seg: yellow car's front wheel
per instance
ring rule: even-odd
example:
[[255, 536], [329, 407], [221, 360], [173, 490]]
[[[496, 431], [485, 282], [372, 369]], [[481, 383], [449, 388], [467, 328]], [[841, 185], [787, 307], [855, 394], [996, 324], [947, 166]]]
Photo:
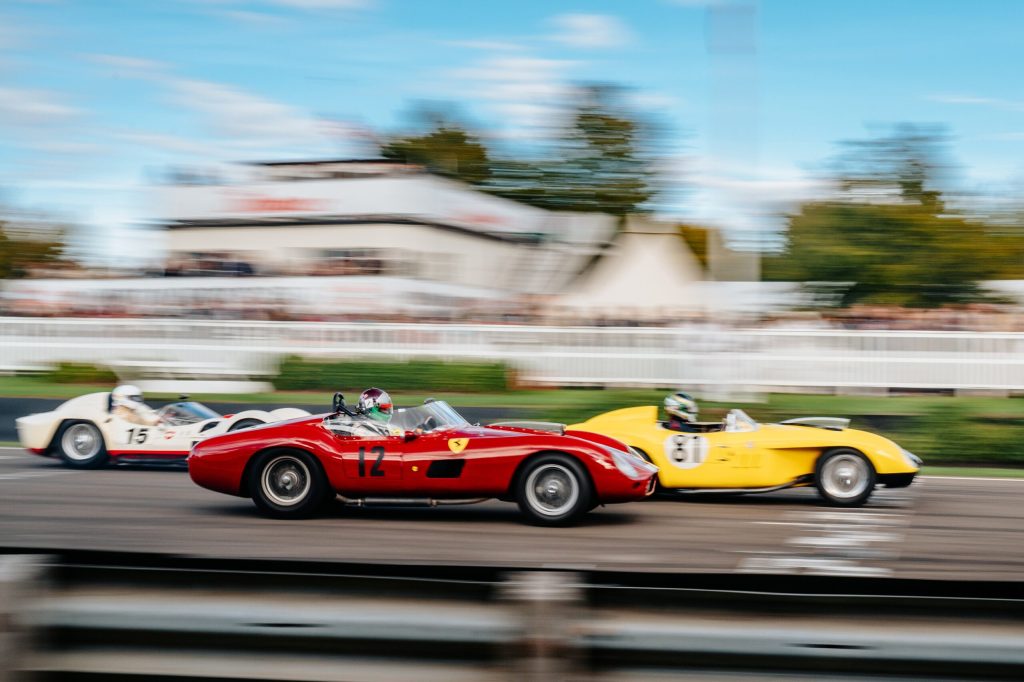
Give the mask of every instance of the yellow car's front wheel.
[[850, 448], [838, 448], [824, 452], [817, 462], [815, 473], [815, 484], [822, 498], [833, 506], [854, 507], [863, 505], [873, 492], [876, 480], [875, 470], [870, 462], [862, 453]]

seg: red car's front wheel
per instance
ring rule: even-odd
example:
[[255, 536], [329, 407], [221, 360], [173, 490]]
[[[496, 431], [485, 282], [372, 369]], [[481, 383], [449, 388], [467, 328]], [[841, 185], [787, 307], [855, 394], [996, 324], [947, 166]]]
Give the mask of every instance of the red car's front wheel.
[[250, 469], [249, 487], [254, 503], [264, 514], [276, 518], [306, 518], [316, 513], [332, 495], [325, 476], [314, 458], [303, 451], [279, 450], [262, 454]]
[[580, 464], [568, 456], [557, 454], [541, 455], [529, 463], [518, 478], [517, 487], [517, 499], [520, 510], [531, 522], [540, 525], [559, 525], [571, 522], [592, 508], [593, 491], [589, 478]]

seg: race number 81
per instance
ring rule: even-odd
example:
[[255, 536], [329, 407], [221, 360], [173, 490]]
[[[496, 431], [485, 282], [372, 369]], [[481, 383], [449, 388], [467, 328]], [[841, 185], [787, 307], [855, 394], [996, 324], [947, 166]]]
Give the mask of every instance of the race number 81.
[[687, 469], [696, 467], [703, 463], [706, 459], [709, 447], [707, 439], [701, 435], [675, 434], [666, 439], [664, 443], [665, 453], [669, 461], [677, 467]]

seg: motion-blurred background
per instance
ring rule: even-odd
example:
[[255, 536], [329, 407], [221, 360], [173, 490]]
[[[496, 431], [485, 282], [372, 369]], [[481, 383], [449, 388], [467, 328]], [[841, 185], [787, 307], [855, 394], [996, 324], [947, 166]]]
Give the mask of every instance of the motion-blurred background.
[[132, 380], [148, 390], [308, 402], [317, 397], [279, 393], [381, 385], [411, 399], [425, 393], [458, 393], [458, 402], [571, 420], [614, 406], [655, 400], [661, 389], [681, 387], [722, 402], [759, 401], [760, 416], [835, 413], [859, 416], [935, 461], [1024, 461], [1018, 395], [1024, 388], [1024, 224], [1019, 35], [1024, 6], [1012, 0], [969, 3], [699, 0], [479, 3], [397, 0], [177, 0], [169, 3], [8, 1], [0, 11], [0, 387], [7, 396], [69, 397], [82, 384]]

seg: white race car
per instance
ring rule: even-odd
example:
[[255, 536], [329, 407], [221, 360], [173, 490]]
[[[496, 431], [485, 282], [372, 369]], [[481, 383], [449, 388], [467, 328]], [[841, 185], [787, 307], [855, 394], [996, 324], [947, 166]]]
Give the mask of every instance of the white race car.
[[15, 420], [21, 445], [35, 454], [60, 457], [69, 467], [84, 469], [101, 467], [110, 462], [183, 462], [194, 444], [210, 436], [310, 415], [307, 411], [296, 408], [281, 408], [270, 411], [247, 410], [231, 415], [221, 415], [200, 403], [184, 400], [166, 405], [156, 410], [157, 424], [140, 424], [114, 413], [110, 392], [100, 392], [85, 395], [66, 401], [52, 411], [25, 416]]

